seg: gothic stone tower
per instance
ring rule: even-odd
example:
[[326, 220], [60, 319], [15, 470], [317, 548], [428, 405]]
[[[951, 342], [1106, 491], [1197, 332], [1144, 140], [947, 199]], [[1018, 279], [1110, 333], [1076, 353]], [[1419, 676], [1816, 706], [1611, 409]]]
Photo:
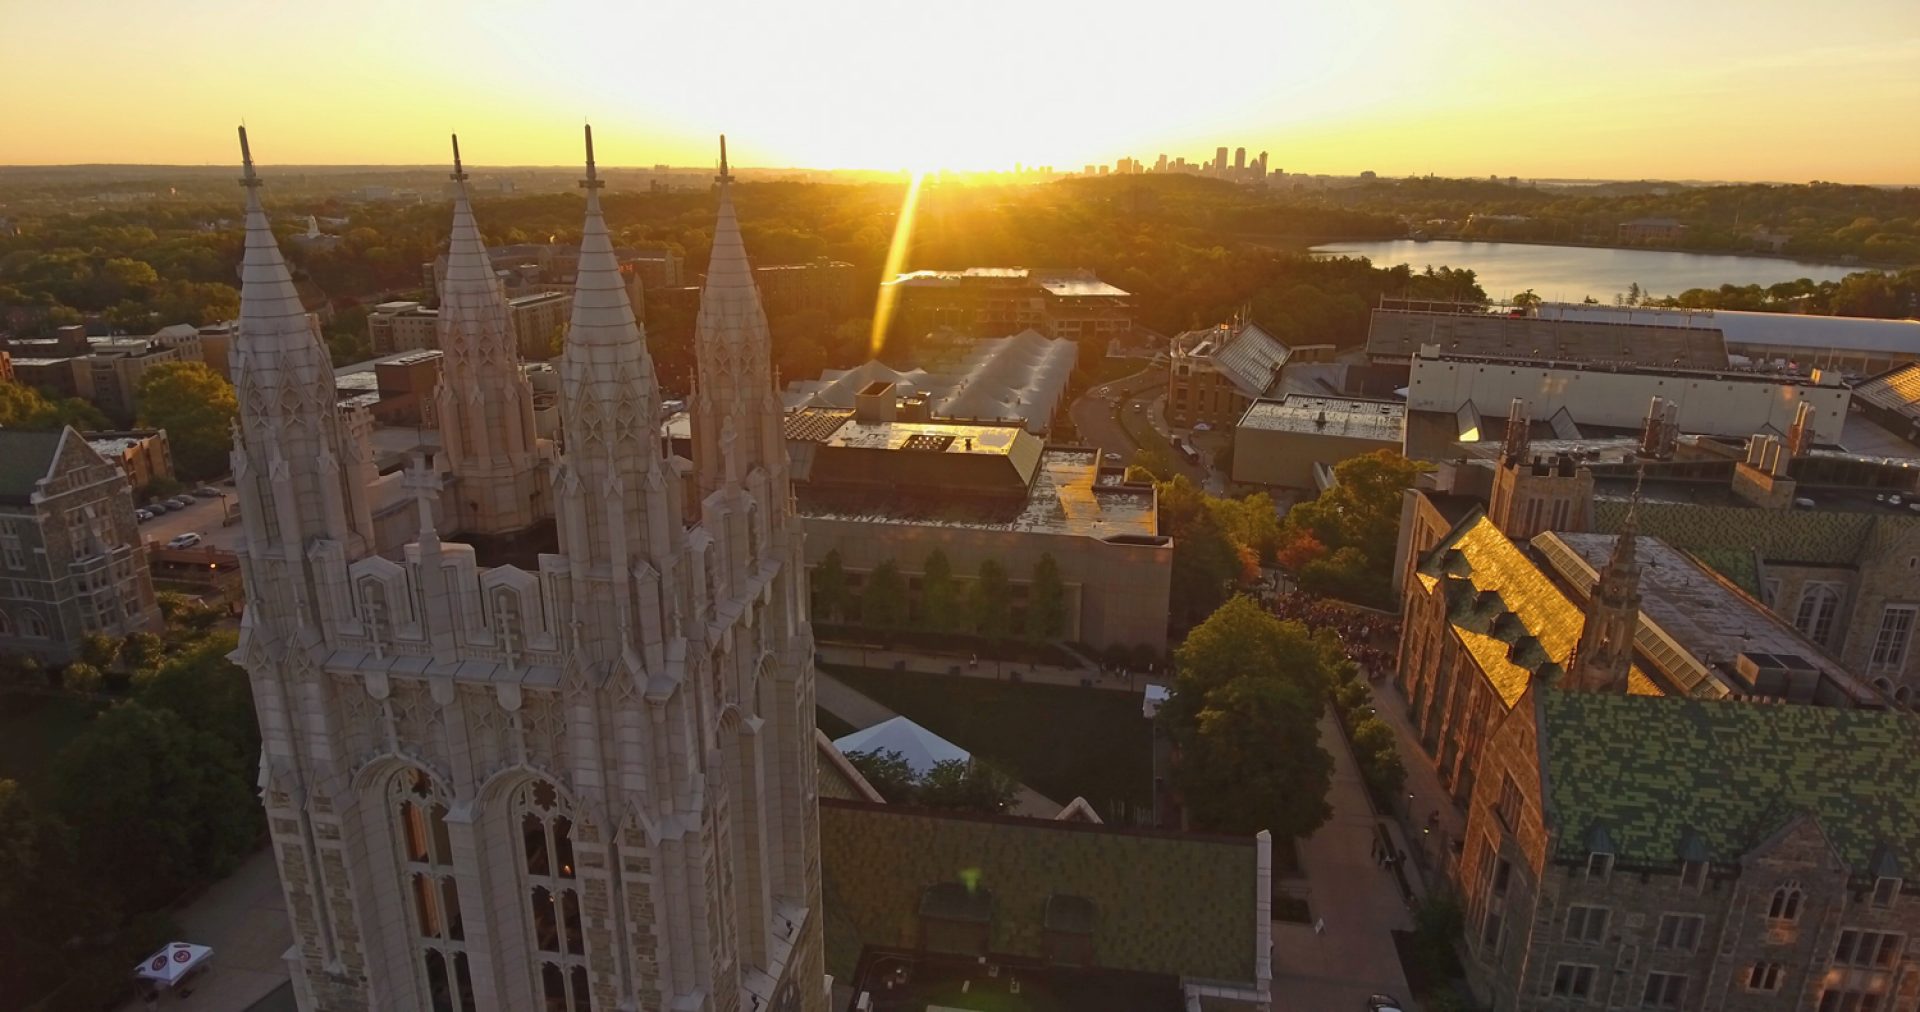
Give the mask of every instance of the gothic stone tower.
[[[261, 786], [296, 942], [286, 955], [301, 1010], [595, 1011], [825, 1009], [813, 746], [813, 676], [797, 522], [791, 517], [782, 444], [749, 436], [702, 443], [725, 460], [672, 461], [657, 433], [659, 391], [603, 222], [589, 133], [584, 234], [568, 344], [560, 362], [564, 440], [533, 488], [550, 487], [560, 548], [529, 570], [490, 563], [473, 546], [440, 541], [433, 502], [451, 477], [458, 496], [467, 460], [517, 476], [530, 443], [512, 415], [522, 394], [511, 374], [473, 356], [482, 383], [451, 461], [417, 460], [403, 483], [417, 501], [419, 537], [389, 558], [374, 554], [369, 502], [395, 491], [374, 477], [363, 419], [339, 411], [314, 322], [301, 311], [262, 208], [249, 156], [241, 325], [232, 353], [242, 408], [234, 461], [243, 499], [248, 605], [237, 657], [250, 673], [264, 735]], [[701, 389], [728, 405], [760, 405], [768, 346], [755, 291], [709, 283], [699, 340], [725, 344], [730, 371], [701, 377]], [[718, 473], [694, 524], [682, 517], [682, 473]], [[717, 251], [739, 246], [723, 182]], [[492, 317], [480, 285], [468, 321]], [[723, 418], [738, 434], [753, 419], [730, 407]]]
[[1636, 559], [1636, 534], [1631, 517], [1618, 536], [1608, 563], [1600, 572], [1588, 602], [1582, 633], [1575, 647], [1564, 683], [1569, 690], [1626, 694], [1640, 609], [1639, 571]]

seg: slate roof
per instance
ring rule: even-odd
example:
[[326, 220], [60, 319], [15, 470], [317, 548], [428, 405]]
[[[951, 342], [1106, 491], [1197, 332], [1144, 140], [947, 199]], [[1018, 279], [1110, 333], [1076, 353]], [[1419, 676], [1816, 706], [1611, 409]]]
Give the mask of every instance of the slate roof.
[[819, 816], [829, 972], [843, 979], [853, 970], [862, 945], [915, 947], [920, 907], [933, 886], [957, 882], [992, 895], [991, 951], [1042, 958], [1049, 902], [1058, 920], [1069, 907], [1077, 924], [1090, 917], [1096, 967], [1251, 983], [1255, 981], [1259, 882], [1257, 841], [1119, 829], [1074, 822], [931, 812], [821, 798]]
[[0, 502], [23, 504], [29, 501], [37, 482], [47, 477], [57, 456], [65, 431], [37, 432], [0, 429]]
[[1568, 692], [1549, 688], [1536, 693], [1547, 817], [1558, 830], [1560, 857], [1584, 858], [1584, 839], [1596, 828], [1604, 829], [1615, 845], [1615, 860], [1631, 864], [1673, 864], [1684, 849], [1732, 864], [1798, 815], [1811, 815], [1842, 857], [1857, 873], [1865, 874], [1882, 847], [1905, 868], [1920, 865], [1920, 723], [1902, 712]]
[[[1419, 577], [1429, 590], [1439, 587], [1447, 596], [1450, 623], [1456, 636], [1484, 672], [1506, 706], [1513, 707], [1537, 676], [1551, 680], [1563, 671], [1578, 642], [1585, 620], [1584, 610], [1569, 598], [1542, 567], [1476, 509], [1430, 552], [1419, 568]], [[1629, 672], [1630, 691], [1656, 695], [1660, 690], [1637, 664]]]
[[1910, 363], [1898, 367], [1857, 385], [1853, 391], [1854, 401], [1888, 410], [1913, 419], [1920, 419], [1920, 363]]

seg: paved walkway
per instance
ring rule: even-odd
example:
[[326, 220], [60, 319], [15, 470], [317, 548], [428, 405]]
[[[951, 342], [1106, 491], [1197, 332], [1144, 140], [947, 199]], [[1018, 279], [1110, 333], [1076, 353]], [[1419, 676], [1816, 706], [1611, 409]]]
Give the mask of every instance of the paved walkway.
[[1089, 688], [1140, 694], [1148, 683], [1164, 684], [1166, 673], [1127, 672], [1110, 674], [1091, 664], [1074, 667], [997, 660], [912, 650], [871, 648], [860, 645], [822, 642], [816, 645], [816, 654], [826, 663], [869, 669], [892, 670], [899, 664], [912, 673], [1006, 681], [1015, 677], [1025, 682], [1081, 687], [1083, 680]]
[[[816, 674], [816, 705], [857, 729], [863, 729], [899, 716], [896, 712], [847, 685], [824, 671]], [[1051, 819], [1061, 811], [1063, 804], [1049, 799], [1021, 783], [1008, 814]], [[966, 748], [964, 743], [954, 742], [959, 746]]]
[[[182, 1012], [243, 1012], [289, 982], [288, 970], [281, 957], [293, 942], [284, 899], [272, 853], [264, 848], [248, 859], [234, 874], [217, 883], [173, 916], [185, 940], [211, 946], [216, 952], [205, 975], [189, 987], [192, 996], [182, 999], [166, 996], [157, 1008]], [[147, 1005], [137, 999], [122, 1007], [129, 1012], [145, 1012]]]
[[1328, 822], [1299, 845], [1300, 862], [1307, 881], [1312, 912], [1325, 929], [1317, 933], [1312, 925], [1274, 922], [1274, 1009], [1278, 1012], [1310, 1012], [1363, 1008], [1367, 995], [1383, 991], [1410, 1002], [1410, 997], [1391, 931], [1412, 929], [1412, 918], [1393, 875], [1376, 864], [1371, 854], [1378, 822], [1367, 797], [1356, 762], [1330, 711], [1320, 721], [1320, 740], [1335, 762], [1329, 799], [1333, 810]]
[[[1400, 755], [1406, 772], [1404, 829], [1420, 843], [1419, 860], [1428, 877], [1443, 882], [1451, 873], [1453, 843], [1463, 838], [1465, 817], [1441, 782], [1435, 762], [1420, 746], [1417, 734], [1410, 723], [1406, 700], [1386, 679], [1374, 685], [1373, 697], [1377, 716], [1395, 731]], [[1438, 812], [1438, 823], [1429, 830], [1427, 821]]]

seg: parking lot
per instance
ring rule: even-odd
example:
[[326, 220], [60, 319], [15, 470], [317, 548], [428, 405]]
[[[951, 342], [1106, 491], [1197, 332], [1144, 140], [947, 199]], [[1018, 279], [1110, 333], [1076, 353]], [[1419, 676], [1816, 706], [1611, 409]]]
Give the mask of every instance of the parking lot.
[[[233, 550], [242, 538], [242, 526], [237, 523], [230, 526], [224, 524], [226, 505], [236, 501], [233, 487], [216, 483], [216, 487], [222, 494], [221, 498], [195, 499], [193, 506], [173, 510], [138, 525], [142, 538], [149, 546], [165, 546], [169, 540], [180, 534], [190, 532], [198, 533], [203, 537], [202, 545], [209, 545], [226, 550]], [[145, 507], [155, 496], [136, 502], [137, 506]]]

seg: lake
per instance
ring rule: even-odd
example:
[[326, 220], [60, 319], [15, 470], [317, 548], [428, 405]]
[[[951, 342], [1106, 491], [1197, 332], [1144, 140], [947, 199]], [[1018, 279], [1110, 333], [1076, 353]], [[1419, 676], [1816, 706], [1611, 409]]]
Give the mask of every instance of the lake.
[[1418, 270], [1430, 265], [1472, 269], [1485, 292], [1500, 301], [1530, 288], [1547, 301], [1577, 302], [1587, 296], [1608, 304], [1636, 283], [1650, 296], [1676, 295], [1690, 288], [1718, 288], [1721, 284], [1769, 285], [1805, 277], [1816, 281], [1835, 280], [1867, 268], [1802, 262], [1776, 258], [1715, 255], [1636, 249], [1615, 249], [1497, 242], [1396, 240], [1328, 244], [1311, 248], [1317, 254], [1365, 256], [1380, 268], [1408, 264]]

